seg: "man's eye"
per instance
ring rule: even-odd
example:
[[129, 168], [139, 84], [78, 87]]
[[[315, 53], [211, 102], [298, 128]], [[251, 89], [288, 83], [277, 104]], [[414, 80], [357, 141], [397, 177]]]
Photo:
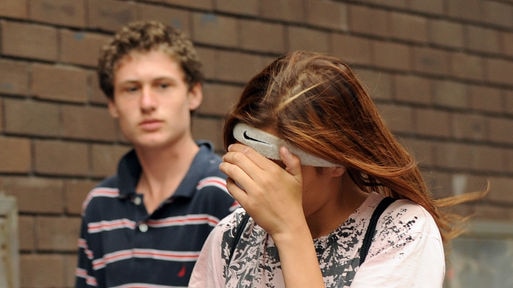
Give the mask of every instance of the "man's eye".
[[158, 86], [158, 88], [163, 89], [165, 89], [169, 87], [170, 85], [167, 83], [160, 83]]
[[128, 86], [130, 87], [125, 87], [125, 92], [132, 93], [137, 92], [139, 88], [136, 86]]

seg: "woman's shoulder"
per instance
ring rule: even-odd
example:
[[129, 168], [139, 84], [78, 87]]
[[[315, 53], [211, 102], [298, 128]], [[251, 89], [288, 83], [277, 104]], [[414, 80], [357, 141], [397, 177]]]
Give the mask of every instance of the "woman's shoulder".
[[389, 209], [385, 210], [382, 218], [383, 224], [392, 224], [396, 227], [400, 227], [404, 230], [405, 229], [414, 232], [421, 232], [427, 229], [432, 230], [438, 230], [437, 226], [431, 214], [421, 205], [406, 199], [399, 199], [390, 205]]
[[385, 210], [378, 221], [375, 241], [383, 243], [392, 246], [401, 246], [421, 242], [433, 240], [438, 243], [442, 243], [441, 235], [437, 225], [433, 217], [425, 208], [418, 204], [406, 199], [398, 199]]

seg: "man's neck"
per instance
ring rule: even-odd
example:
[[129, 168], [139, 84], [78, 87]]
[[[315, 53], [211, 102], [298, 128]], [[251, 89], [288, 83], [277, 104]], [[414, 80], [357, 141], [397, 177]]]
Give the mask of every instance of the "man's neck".
[[144, 193], [145, 204], [149, 214], [156, 209], [161, 202], [173, 195], [178, 186], [186, 174], [193, 160], [199, 149], [196, 143], [192, 139], [179, 145], [173, 145], [173, 147], [168, 147], [160, 149], [135, 149], [142, 167], [142, 172], [137, 187], [137, 193]]

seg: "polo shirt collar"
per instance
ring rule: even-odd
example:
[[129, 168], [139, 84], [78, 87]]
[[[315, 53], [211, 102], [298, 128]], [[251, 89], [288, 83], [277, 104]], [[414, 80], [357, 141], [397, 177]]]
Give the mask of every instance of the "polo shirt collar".
[[[209, 165], [213, 165], [210, 162], [212, 155], [213, 145], [207, 141], [196, 141], [200, 149], [195, 156], [185, 176], [180, 183], [172, 197], [184, 197], [189, 198], [193, 196], [198, 182], [205, 177], [204, 173]], [[134, 149], [132, 149], [121, 158], [118, 167], [118, 185], [120, 192], [120, 197], [123, 198], [129, 197], [136, 193], [136, 187], [142, 172], [142, 166], [141, 166], [136, 153]]]

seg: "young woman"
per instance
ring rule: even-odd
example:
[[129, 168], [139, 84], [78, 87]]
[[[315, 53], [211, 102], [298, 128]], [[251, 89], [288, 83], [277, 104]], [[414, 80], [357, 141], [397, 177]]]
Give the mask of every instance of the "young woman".
[[[450, 220], [455, 218], [440, 212], [438, 202], [432, 199], [415, 161], [394, 137], [384, 124], [373, 102], [349, 67], [337, 58], [306, 52], [294, 52], [273, 62], [248, 83], [233, 111], [229, 114], [224, 130], [224, 135], [227, 152], [219, 168], [229, 176], [227, 188], [243, 207], [224, 219], [212, 232], [204, 246], [192, 276], [189, 287], [401, 287], [442, 287], [445, 269], [443, 242], [457, 235]], [[465, 199], [446, 199], [442, 203], [450, 204], [479, 197], [469, 193]], [[245, 224], [246, 213], [252, 217]]]

